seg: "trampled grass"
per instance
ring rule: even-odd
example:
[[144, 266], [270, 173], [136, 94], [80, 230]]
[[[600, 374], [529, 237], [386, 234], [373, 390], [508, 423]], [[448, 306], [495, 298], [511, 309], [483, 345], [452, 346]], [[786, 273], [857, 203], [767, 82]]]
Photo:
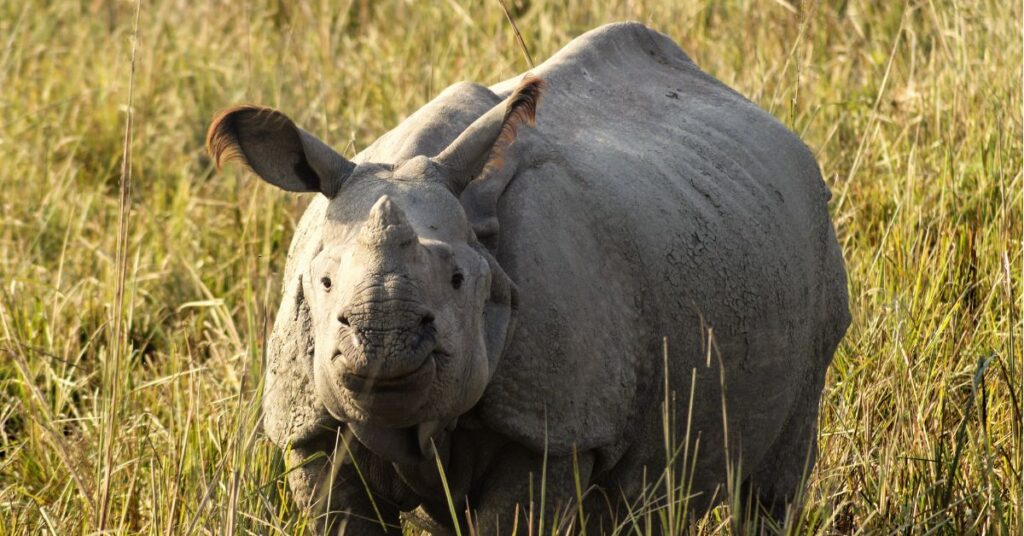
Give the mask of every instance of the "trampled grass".
[[[456, 0], [437, 2], [146, 1], [141, 4], [131, 111], [130, 189], [121, 189], [136, 3], [125, 1], [4, 1], [0, 6], [0, 534], [308, 532], [308, 521], [289, 501], [280, 453], [257, 433], [262, 343], [274, 311], [287, 243], [305, 200], [272, 189], [238, 171], [215, 175], [202, 147], [205, 126], [218, 109], [243, 100], [278, 107], [350, 156], [456, 80], [493, 83], [529, 68], [499, 3]], [[508, 2], [530, 54], [538, 63], [587, 28], [615, 20], [638, 19], [674, 37], [699, 65], [764, 107], [804, 138], [816, 153], [834, 195], [831, 206], [849, 271], [853, 323], [830, 370], [823, 400], [819, 463], [810, 478], [806, 511], [785, 530], [792, 533], [1020, 533], [1022, 520], [1021, 326], [1021, 4], [990, 1], [831, 2], [725, 1], [708, 4], [638, 0], [600, 7], [576, 0]], [[730, 508], [724, 505], [691, 530], [701, 533], [730, 533]], [[624, 531], [645, 532], [638, 522]]]

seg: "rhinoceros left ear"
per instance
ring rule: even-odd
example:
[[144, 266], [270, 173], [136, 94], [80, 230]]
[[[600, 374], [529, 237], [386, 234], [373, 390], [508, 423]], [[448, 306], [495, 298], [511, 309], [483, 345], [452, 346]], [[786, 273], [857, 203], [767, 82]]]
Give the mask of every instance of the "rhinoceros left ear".
[[224, 161], [234, 159], [241, 161], [264, 180], [287, 191], [300, 192], [320, 192], [329, 198], [334, 196], [355, 167], [355, 163], [350, 162], [312, 134], [300, 128], [284, 114], [274, 109], [246, 105], [228, 109], [218, 114], [209, 127], [207, 138], [207, 148], [218, 168]]
[[515, 144], [518, 129], [524, 125], [534, 126], [536, 111], [544, 85], [544, 81], [528, 73], [508, 98], [478, 119], [434, 159], [447, 173], [449, 187], [460, 199], [479, 241], [492, 250], [496, 247], [498, 233], [497, 204], [499, 198], [515, 174], [520, 161], [521, 148]]

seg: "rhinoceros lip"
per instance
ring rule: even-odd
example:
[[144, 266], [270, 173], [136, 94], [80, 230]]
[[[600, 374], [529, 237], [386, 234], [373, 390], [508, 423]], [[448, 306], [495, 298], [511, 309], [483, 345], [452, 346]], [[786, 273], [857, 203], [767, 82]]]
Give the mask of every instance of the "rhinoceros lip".
[[351, 372], [342, 373], [341, 384], [358, 398], [373, 398], [388, 394], [406, 394], [420, 390], [433, 379], [436, 369], [436, 357], [440, 356], [442, 352], [433, 352], [415, 370], [401, 375], [385, 377], [366, 376]]

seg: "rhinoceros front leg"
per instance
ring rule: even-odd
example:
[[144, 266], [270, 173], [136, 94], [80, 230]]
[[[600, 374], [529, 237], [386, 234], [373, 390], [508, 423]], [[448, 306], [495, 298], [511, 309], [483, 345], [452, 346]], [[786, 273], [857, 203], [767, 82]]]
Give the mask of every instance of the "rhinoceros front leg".
[[391, 489], [398, 480], [389, 464], [375, 457], [356, 441], [348, 439], [347, 444], [341, 433], [330, 437], [326, 434], [314, 444], [306, 444], [289, 449], [286, 456], [289, 486], [298, 505], [306, 509], [315, 520], [317, 534], [332, 535], [398, 535], [402, 533], [399, 518], [400, 504], [407, 494], [404, 489]]
[[477, 527], [477, 534], [486, 536], [511, 534], [515, 525], [518, 533], [538, 533], [542, 522], [544, 531], [550, 533], [553, 527], [560, 527], [557, 532], [564, 533], [568, 523], [578, 523], [576, 501], [577, 497], [576, 482], [578, 477], [582, 491], [588, 488], [595, 455], [589, 452], [579, 453], [575, 464], [572, 456], [548, 456], [545, 467], [544, 457], [517, 445], [508, 445], [492, 464], [480, 486], [473, 494], [471, 501], [474, 511], [473, 521]]

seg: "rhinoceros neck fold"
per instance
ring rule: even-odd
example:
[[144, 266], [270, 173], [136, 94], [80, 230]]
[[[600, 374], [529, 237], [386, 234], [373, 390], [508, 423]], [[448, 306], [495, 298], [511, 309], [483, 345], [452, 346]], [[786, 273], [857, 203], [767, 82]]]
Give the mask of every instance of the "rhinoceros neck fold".
[[435, 454], [441, 458], [443, 464], [447, 455], [447, 444], [449, 433], [455, 429], [458, 418], [445, 421], [430, 421], [403, 428], [389, 428], [360, 423], [349, 423], [348, 425], [360, 442], [376, 455], [390, 462], [403, 465], [418, 465], [425, 462], [434, 463]]

